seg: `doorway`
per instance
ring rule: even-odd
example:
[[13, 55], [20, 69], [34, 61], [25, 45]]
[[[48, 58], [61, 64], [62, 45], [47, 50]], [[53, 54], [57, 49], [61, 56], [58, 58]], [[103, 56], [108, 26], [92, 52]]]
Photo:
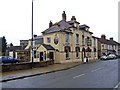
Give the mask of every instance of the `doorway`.
[[83, 63], [85, 56], [86, 58], [86, 52], [84, 47], [82, 50], [82, 61]]
[[54, 60], [54, 56], [53, 52], [49, 52], [49, 56], [50, 60]]
[[40, 52], [40, 61], [43, 61], [43, 52]]

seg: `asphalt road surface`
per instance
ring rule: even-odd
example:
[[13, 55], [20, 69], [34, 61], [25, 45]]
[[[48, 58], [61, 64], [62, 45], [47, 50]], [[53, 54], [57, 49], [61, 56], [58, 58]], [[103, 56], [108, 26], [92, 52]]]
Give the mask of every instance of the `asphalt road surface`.
[[2, 88], [114, 88], [118, 87], [119, 82], [118, 73], [118, 59], [113, 60], [99, 61], [93, 63], [89, 63], [83, 64], [73, 68], [66, 70], [46, 74], [35, 76], [22, 79], [14, 80], [2, 83]]

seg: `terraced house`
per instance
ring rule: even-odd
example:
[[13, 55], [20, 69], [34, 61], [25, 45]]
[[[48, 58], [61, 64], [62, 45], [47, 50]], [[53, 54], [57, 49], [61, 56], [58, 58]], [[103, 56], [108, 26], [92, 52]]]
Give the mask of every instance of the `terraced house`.
[[103, 34], [102, 36], [101, 34], [101, 38], [98, 38], [98, 57], [99, 59], [101, 55], [107, 55], [112, 54], [119, 55], [120, 48], [118, 47], [120, 47], [120, 43], [117, 42], [113, 40], [113, 38], [112, 36], [109, 40], [105, 38], [107, 37]]
[[62, 16], [62, 20], [54, 24], [50, 21], [49, 26], [49, 28], [42, 32], [43, 42], [43, 44], [38, 44], [34, 46], [34, 61], [36, 62], [41, 61], [52, 60], [50, 59], [54, 60], [55, 63], [59, 63], [74, 62], [82, 62], [87, 56], [88, 60], [93, 60], [97, 59], [98, 54], [97, 45], [97, 38], [91, 35], [94, 34], [88, 30], [91, 28], [85, 24], [83, 25], [79, 25], [81, 24], [77, 21], [75, 16], [72, 16], [71, 20], [70, 21], [66, 21], [67, 16], [66, 15], [65, 11], [63, 11]]

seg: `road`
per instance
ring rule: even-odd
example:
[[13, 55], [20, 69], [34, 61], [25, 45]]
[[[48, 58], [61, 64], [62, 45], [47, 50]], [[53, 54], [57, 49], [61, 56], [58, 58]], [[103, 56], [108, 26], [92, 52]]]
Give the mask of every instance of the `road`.
[[3, 82], [2, 86], [4, 87], [2, 88], [113, 88], [117, 87], [118, 83], [119, 83], [118, 79], [118, 60], [116, 59], [114, 60], [98, 61], [93, 63], [89, 63], [83, 64], [73, 68], [66, 70], [56, 72], [47, 74], [40, 75], [26, 78], [22, 79], [15, 80], [6, 82]]

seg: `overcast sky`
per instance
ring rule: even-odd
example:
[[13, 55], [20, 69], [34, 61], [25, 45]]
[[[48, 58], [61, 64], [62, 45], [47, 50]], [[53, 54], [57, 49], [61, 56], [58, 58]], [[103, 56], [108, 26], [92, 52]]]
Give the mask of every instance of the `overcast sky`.
[[[50, 19], [53, 23], [60, 21], [62, 18], [62, 12], [65, 11], [67, 16], [67, 20], [69, 21], [73, 15], [76, 17], [77, 21], [79, 21], [81, 25], [84, 24], [88, 24], [86, 25], [90, 26], [90, 31], [92, 31], [94, 36], [99, 37], [102, 35], [100, 34], [105, 34], [108, 39], [113, 36], [114, 40], [118, 41], [118, 1], [120, 0], [34, 0], [34, 34], [40, 35], [42, 34], [40, 33], [49, 27], [49, 23]], [[0, 0], [0, 37], [5, 36], [7, 40], [8, 44], [11, 43], [13, 43], [15, 45], [19, 45], [19, 40], [23, 40], [30, 39], [31, 37], [31, 16], [32, 0]]]

